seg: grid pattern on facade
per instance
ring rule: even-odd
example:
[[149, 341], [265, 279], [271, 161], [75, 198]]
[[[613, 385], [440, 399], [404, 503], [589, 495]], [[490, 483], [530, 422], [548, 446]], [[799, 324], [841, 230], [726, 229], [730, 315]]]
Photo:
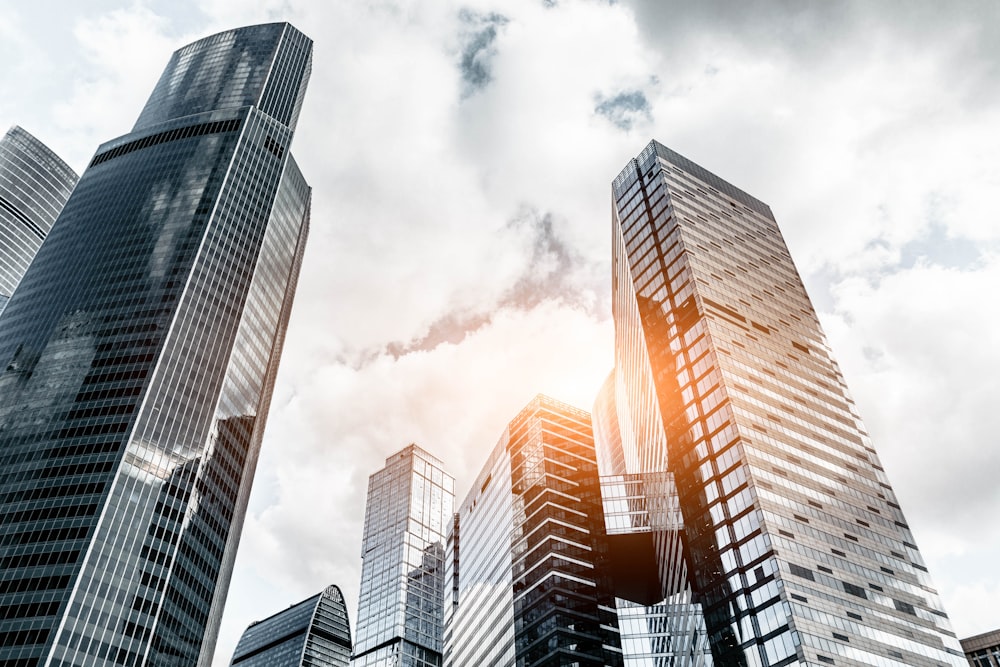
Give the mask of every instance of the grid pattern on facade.
[[446, 581], [450, 583], [451, 594], [445, 609], [445, 630], [444, 663], [446, 667], [458, 667], [469, 664], [485, 664], [502, 666], [515, 664], [513, 583], [510, 551], [514, 517], [510, 455], [502, 440], [494, 449], [455, 516], [449, 538], [446, 562]]
[[311, 71], [312, 41], [285, 22], [254, 26], [253, 32], [236, 30], [222, 32], [198, 41], [174, 53], [136, 123], [133, 132], [172, 119], [214, 111], [254, 106], [294, 132], [304, 93]]
[[444, 602], [444, 545], [452, 520], [455, 481], [443, 468], [441, 462], [414, 444], [386, 459], [386, 466], [369, 478], [362, 552], [362, 577], [352, 666], [389, 665], [424, 667], [441, 667]]
[[609, 575], [599, 481], [589, 414], [541, 395], [532, 401], [509, 425], [460, 511], [450, 545], [459, 552], [449, 561], [455, 597], [449, 610], [445, 661], [447, 665], [486, 664], [501, 666], [622, 665], [622, 660]]
[[250, 625], [244, 633], [236, 647], [231, 663], [232, 667], [346, 667], [350, 664], [351, 637], [347, 612], [343, 597], [338, 587], [330, 586], [323, 592], [266, 619]]
[[884, 472], [862, 426], [769, 208], [654, 142], [614, 181], [616, 347], [629, 346], [629, 336], [644, 347], [648, 368], [637, 371], [653, 384], [666, 442], [634, 456], [640, 468], [674, 473], [685, 527], [685, 557], [696, 598], [702, 605], [716, 664], [781, 665], [798, 661], [840, 665], [925, 666], [962, 664], [957, 643]]
[[[0, 661], [46, 661], [53, 666], [209, 664], [253, 474], [307, 230], [310, 191], [290, 155], [276, 156], [267, 140], [291, 141], [291, 128], [252, 107], [163, 121], [155, 131], [178, 131], [172, 141], [140, 143], [151, 131], [134, 133], [101, 147], [137, 146], [88, 168], [0, 321], [0, 519], [0, 605], [18, 610], [0, 618]], [[228, 123], [217, 133], [184, 132], [184, 128], [218, 120]], [[243, 39], [266, 39], [269, 27], [237, 29]]]
[[24, 274], [76, 184], [79, 176], [47, 147], [24, 129], [14, 126], [0, 140], [0, 314]]
[[[639, 453], [666, 441], [658, 414], [657, 404], [648, 401], [653, 394], [625, 374], [612, 373], [602, 388], [595, 403], [593, 420], [595, 440], [601, 469], [601, 488], [624, 663], [636, 667], [709, 667], [713, 664], [701, 605], [695, 601], [683, 555], [683, 520], [674, 475], [669, 472], [645, 471], [637, 464]], [[618, 349], [618, 368], [635, 370], [632, 365], [643, 360], [642, 349]], [[626, 466], [623, 454], [624, 441], [629, 444], [631, 466]], [[650, 415], [635, 414], [644, 399]], [[634, 424], [644, 424], [643, 428], [634, 431]], [[630, 410], [628, 400], [631, 395], [633, 402]]]
[[1000, 630], [996, 630], [961, 640], [961, 645], [970, 665], [974, 667], [1000, 667]]

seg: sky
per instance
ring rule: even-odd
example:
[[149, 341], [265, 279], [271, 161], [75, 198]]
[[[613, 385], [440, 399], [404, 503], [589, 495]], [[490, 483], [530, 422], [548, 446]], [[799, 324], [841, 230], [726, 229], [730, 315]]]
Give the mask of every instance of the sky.
[[244, 627], [336, 583], [343, 589], [354, 622], [360, 574], [360, 542], [367, 478], [388, 455], [414, 441], [444, 460], [456, 478], [460, 502], [510, 418], [539, 391], [588, 410], [612, 365], [613, 327], [610, 316], [610, 181], [653, 137], [771, 205], [959, 637], [1000, 627], [1000, 530], [1000, 405], [1000, 217], [1000, 4], [993, 2], [673, 2], [661, 0], [258, 0], [90, 0], [86, 3], [0, 0], [0, 128], [21, 124], [81, 172], [99, 144], [129, 131], [173, 50], [217, 30], [287, 19], [315, 41], [313, 73], [292, 150], [313, 189], [312, 227], [214, 663], [225, 666]]

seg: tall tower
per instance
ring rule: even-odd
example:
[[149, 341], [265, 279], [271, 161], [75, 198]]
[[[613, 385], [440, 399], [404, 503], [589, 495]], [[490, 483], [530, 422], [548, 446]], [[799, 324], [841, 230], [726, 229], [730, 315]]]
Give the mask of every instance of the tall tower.
[[287, 23], [240, 28], [206, 38], [175, 52], [131, 133], [100, 146], [0, 319], [0, 582], [0, 664], [25, 666], [208, 665], [211, 660], [258, 454], [308, 226], [310, 191], [288, 151], [310, 70], [311, 41]]
[[353, 667], [440, 667], [442, 658], [445, 540], [452, 524], [454, 497], [454, 479], [445, 471], [440, 461], [412, 443], [386, 459], [385, 467], [369, 477], [362, 551], [363, 562], [353, 661]]
[[965, 661], [884, 471], [864, 429], [769, 207], [662, 145], [653, 141], [613, 182], [613, 307], [616, 329], [616, 371], [613, 392], [620, 437], [603, 439], [601, 461], [614, 474], [668, 473], [673, 479], [681, 512], [684, 565], [695, 603], [703, 611], [715, 666], [809, 664], [908, 666], [963, 665]]
[[46, 146], [22, 128], [14, 126], [0, 140], [0, 314], [6, 304], [79, 179], [77, 174]]
[[243, 634], [235, 650], [230, 667], [349, 667], [351, 651], [351, 639], [348, 615], [341, 591], [337, 586], [329, 586], [322, 592], [265, 619], [251, 624]]
[[555, 667], [615, 667], [623, 664], [611, 585], [601, 496], [590, 414], [541, 395], [532, 400], [508, 425], [458, 512], [450, 541], [449, 578], [452, 583], [452, 598], [446, 608], [445, 666], [457, 667], [469, 665]]

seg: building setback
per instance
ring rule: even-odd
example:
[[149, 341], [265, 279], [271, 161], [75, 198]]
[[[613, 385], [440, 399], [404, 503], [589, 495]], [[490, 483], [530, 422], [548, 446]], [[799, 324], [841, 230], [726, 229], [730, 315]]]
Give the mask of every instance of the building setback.
[[451, 599], [446, 607], [445, 666], [485, 665], [505, 667], [615, 666], [623, 664], [614, 605], [590, 414], [544, 396], [537, 396], [511, 421], [459, 510], [449, 542], [448, 577], [452, 584]]
[[268, 618], [251, 624], [243, 634], [234, 652], [230, 667], [349, 667], [351, 651], [351, 634], [346, 604], [338, 586], [329, 586], [322, 592]]
[[369, 477], [362, 551], [363, 562], [353, 661], [353, 667], [440, 667], [442, 650], [445, 540], [452, 523], [454, 496], [454, 480], [444, 469], [440, 461], [413, 443], [386, 459], [385, 467]]
[[0, 663], [7, 666], [210, 665], [249, 494], [308, 227], [310, 190], [288, 152], [311, 66], [311, 41], [288, 24], [276, 23], [221, 32], [175, 52], [131, 133], [100, 146], [0, 319]]
[[0, 314], [27, 269], [78, 180], [77, 174], [46, 146], [22, 128], [14, 126], [0, 140]]
[[680, 508], [683, 562], [666, 563], [670, 550], [657, 551], [661, 576], [684, 569], [696, 607], [703, 616], [715, 665], [878, 665], [884, 667], [963, 665], [965, 660], [889, 482], [861, 422], [769, 207], [657, 142], [653, 142], [613, 181], [613, 307], [616, 330], [616, 371], [613, 402], [621, 435], [600, 441], [600, 461], [610, 475], [670, 474]]

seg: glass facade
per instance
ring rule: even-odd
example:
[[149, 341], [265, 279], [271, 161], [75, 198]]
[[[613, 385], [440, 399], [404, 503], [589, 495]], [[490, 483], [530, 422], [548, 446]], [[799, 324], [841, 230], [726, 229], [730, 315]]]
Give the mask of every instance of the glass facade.
[[1000, 630], [992, 631], [961, 640], [961, 644], [969, 664], [973, 667], [1000, 667]]
[[362, 552], [363, 563], [353, 661], [353, 667], [440, 667], [442, 650], [445, 540], [452, 523], [454, 496], [454, 479], [445, 471], [440, 461], [414, 444], [387, 458], [385, 467], [369, 477]]
[[[648, 483], [649, 475], [669, 474], [674, 489], [655, 494], [677, 499], [681, 529], [678, 550], [656, 548], [661, 576], [683, 571], [694, 609], [702, 615], [715, 665], [877, 665], [881, 667], [960, 665], [965, 661], [884, 471], [864, 429], [770, 209], [760, 201], [654, 141], [613, 182], [613, 306], [616, 329], [616, 371], [602, 412], [612, 411], [620, 433], [600, 438], [602, 472]], [[641, 496], [626, 487], [622, 499]]]
[[268, 618], [251, 624], [244, 633], [236, 647], [231, 663], [231, 667], [348, 667], [350, 662], [351, 638], [348, 616], [343, 596], [338, 586], [330, 586], [321, 593]]
[[[236, 552], [308, 228], [310, 190], [288, 151], [298, 110], [271, 115], [261, 104], [269, 99], [301, 101], [310, 66], [310, 40], [286, 23], [241, 28], [197, 42], [175, 54], [133, 133], [101, 145], [0, 318], [0, 636], [0, 664], [7, 666], [210, 665]], [[268, 69], [269, 77], [240, 79], [241, 95], [220, 97], [196, 82], [238, 83], [215, 75], [217, 68]]]
[[0, 141], [0, 314], [21, 279], [78, 181], [78, 175], [46, 146], [24, 129], [14, 126]]
[[[601, 487], [624, 662], [627, 667], [666, 667], [670, 666], [709, 667], [713, 664], [701, 605], [695, 601], [683, 555], [684, 524], [673, 472], [649, 468], [642, 472], [628, 472], [624, 457], [626, 449], [634, 454], [639, 440], [664, 442], [665, 435], [660, 424], [643, 414], [618, 413], [618, 374], [612, 373], [604, 384], [595, 403], [593, 424], [601, 477]], [[648, 400], [655, 395], [650, 391], [633, 393], [633, 406], [644, 405], [635, 398]], [[635, 433], [635, 423], [642, 423], [646, 430]], [[619, 361], [623, 366], [628, 357], [620, 354]], [[627, 397], [622, 395], [622, 408], [628, 405]]]
[[541, 395], [526, 406], [508, 426], [456, 516], [449, 542], [448, 578], [452, 583], [451, 597], [446, 608], [445, 666], [471, 665], [552, 667], [623, 664], [616, 618], [590, 414]]

